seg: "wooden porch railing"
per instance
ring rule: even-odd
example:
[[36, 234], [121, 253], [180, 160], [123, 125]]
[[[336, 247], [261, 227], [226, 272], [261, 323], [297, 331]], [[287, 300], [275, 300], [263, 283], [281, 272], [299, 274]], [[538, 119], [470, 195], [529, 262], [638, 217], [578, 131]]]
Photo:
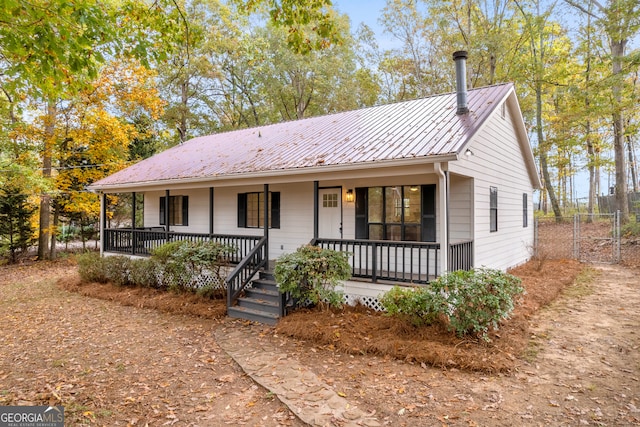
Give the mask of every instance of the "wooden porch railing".
[[104, 229], [104, 251], [130, 255], [145, 256], [149, 256], [154, 249], [168, 242], [185, 240], [192, 241], [213, 241], [234, 247], [237, 250], [229, 256], [228, 261], [233, 264], [240, 263], [254, 247], [261, 240], [262, 236], [247, 236], [216, 234], [168, 232], [157, 229]]
[[268, 261], [265, 256], [266, 252], [266, 246], [269, 240], [263, 236], [258, 242], [238, 264], [230, 273], [225, 280], [225, 284], [227, 289], [227, 307], [232, 307], [241, 293], [260, 270], [266, 266]]
[[473, 267], [473, 241], [462, 241], [449, 245], [449, 258], [448, 262], [449, 266], [449, 271], [462, 270], [470, 271]]
[[[410, 242], [402, 241], [351, 240], [339, 239], [317, 239], [310, 243], [321, 247], [351, 253], [350, 261], [352, 266], [352, 277], [371, 279], [374, 283], [380, 280], [425, 284], [439, 276], [441, 271], [439, 267], [440, 243]], [[472, 265], [473, 241], [450, 244], [449, 255], [449, 263], [450, 269], [471, 269]]]
[[368, 278], [375, 282], [382, 280], [415, 283], [427, 283], [438, 275], [438, 264], [439, 244], [435, 243], [364, 240], [324, 239], [318, 239], [313, 243], [321, 247], [351, 253], [352, 277]]

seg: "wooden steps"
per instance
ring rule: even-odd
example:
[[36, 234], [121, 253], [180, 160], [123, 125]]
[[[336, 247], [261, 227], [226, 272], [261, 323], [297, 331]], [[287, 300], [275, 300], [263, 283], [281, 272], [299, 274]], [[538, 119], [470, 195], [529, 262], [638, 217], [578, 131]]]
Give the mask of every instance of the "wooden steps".
[[271, 271], [261, 271], [258, 279], [252, 281], [252, 287], [245, 289], [244, 296], [237, 299], [237, 305], [227, 309], [227, 313], [229, 317], [249, 320], [275, 326], [282, 315], [282, 306], [283, 297], [280, 293]]

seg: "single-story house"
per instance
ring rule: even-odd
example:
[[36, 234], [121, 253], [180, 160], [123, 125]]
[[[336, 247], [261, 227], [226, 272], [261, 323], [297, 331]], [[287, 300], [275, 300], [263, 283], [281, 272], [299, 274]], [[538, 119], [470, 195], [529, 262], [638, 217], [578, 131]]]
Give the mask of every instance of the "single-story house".
[[[541, 185], [513, 84], [501, 84], [467, 90], [464, 76], [466, 52], [456, 52], [457, 92], [328, 115], [198, 137], [153, 156], [92, 184], [89, 188], [102, 195], [101, 252], [146, 255], [150, 249], [171, 239], [212, 239], [234, 244], [239, 249], [233, 261], [235, 268], [228, 278], [230, 308], [256, 275], [271, 261], [308, 243], [350, 252], [353, 278], [343, 284], [347, 302], [360, 301], [375, 308], [378, 295], [396, 283], [424, 284], [446, 271], [483, 266], [505, 270], [530, 259], [534, 240], [532, 192]], [[144, 228], [107, 228], [104, 194], [129, 193], [144, 199]]]

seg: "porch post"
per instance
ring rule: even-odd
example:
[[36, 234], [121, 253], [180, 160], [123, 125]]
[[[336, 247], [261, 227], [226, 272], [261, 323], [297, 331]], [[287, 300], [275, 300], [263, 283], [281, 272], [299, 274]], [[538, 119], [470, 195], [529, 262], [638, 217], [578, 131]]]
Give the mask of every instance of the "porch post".
[[209, 233], [211, 236], [214, 232], [214, 188], [210, 186], [209, 191]]
[[170, 230], [169, 223], [169, 211], [170, 201], [169, 203], [170, 195], [170, 190], [165, 190], [164, 211], [165, 233], [165, 238], [166, 242], [164, 243], [168, 243], [169, 238], [168, 234]]
[[314, 188], [313, 192], [314, 198], [313, 207], [314, 205], [314, 221], [313, 236], [315, 240], [319, 238], [319, 205], [318, 201], [319, 193], [319, 182], [314, 180]]
[[106, 241], [105, 240], [106, 218], [107, 217], [106, 212], [106, 193], [100, 193], [100, 217], [99, 221], [100, 233], [100, 255], [103, 256], [105, 248]]
[[136, 238], [136, 231], [135, 233], [136, 225], [136, 192], [132, 192], [132, 214], [131, 219], [132, 223], [131, 230], [131, 254], [135, 256], [135, 250], [137, 245]]
[[449, 270], [449, 244], [448, 221], [448, 178], [447, 173], [443, 170], [440, 162], [436, 162], [434, 165], [434, 170], [438, 177], [438, 204], [439, 210], [438, 215], [440, 228], [439, 232], [440, 252], [440, 264], [441, 266], [439, 275], [441, 275]]
[[267, 243], [265, 247], [265, 258], [268, 264], [269, 258], [269, 202], [268, 204], [269, 198], [268, 199], [269, 191], [269, 185], [264, 183], [264, 237], [266, 237]]
[[132, 229], [135, 229], [136, 227], [136, 192], [132, 192], [132, 218], [131, 216], [132, 224]]

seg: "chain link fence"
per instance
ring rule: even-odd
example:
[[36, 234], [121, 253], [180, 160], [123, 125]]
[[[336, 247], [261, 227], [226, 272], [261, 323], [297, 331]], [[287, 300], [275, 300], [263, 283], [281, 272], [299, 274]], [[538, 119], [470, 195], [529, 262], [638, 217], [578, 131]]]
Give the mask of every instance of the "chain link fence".
[[583, 262], [610, 263], [619, 263], [630, 266], [640, 267], [640, 238], [632, 235], [625, 235], [621, 226], [619, 213], [613, 214], [579, 214], [557, 218], [535, 218], [535, 241], [533, 251], [535, 257], [542, 260], [547, 259], [577, 259]]

